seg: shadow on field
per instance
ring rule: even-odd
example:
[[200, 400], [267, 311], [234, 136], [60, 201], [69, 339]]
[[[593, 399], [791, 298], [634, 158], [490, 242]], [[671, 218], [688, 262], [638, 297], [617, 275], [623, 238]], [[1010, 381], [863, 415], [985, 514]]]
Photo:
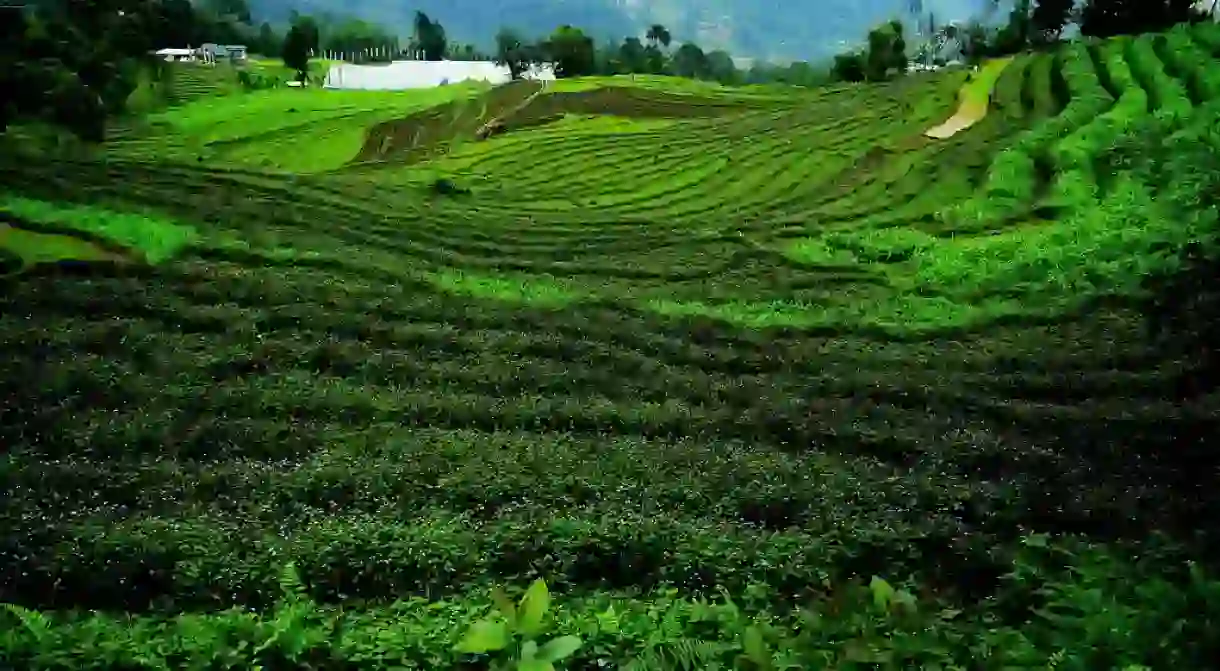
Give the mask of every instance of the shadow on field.
[[533, 127], [561, 120], [566, 114], [615, 116], [631, 118], [710, 118], [741, 112], [748, 108], [744, 103], [622, 87], [608, 87], [587, 91], [542, 94], [532, 98], [540, 90], [535, 83], [522, 81], [498, 87], [484, 96], [471, 100], [456, 101], [428, 109], [408, 117], [379, 124], [371, 129], [353, 164], [392, 158], [411, 162], [425, 159], [447, 142], [460, 139], [474, 139], [486, 124], [495, 120], [497, 133]]

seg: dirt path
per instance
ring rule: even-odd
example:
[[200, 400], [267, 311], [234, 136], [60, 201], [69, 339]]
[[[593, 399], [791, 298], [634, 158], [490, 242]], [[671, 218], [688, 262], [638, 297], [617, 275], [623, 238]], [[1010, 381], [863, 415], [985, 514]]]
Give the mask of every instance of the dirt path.
[[990, 102], [991, 94], [1003, 70], [1013, 61], [1015, 57], [1008, 57], [989, 61], [980, 68], [962, 88], [959, 97], [960, 103], [957, 112], [945, 122], [924, 132], [927, 137], [935, 139], [946, 139], [976, 124], [986, 116]]

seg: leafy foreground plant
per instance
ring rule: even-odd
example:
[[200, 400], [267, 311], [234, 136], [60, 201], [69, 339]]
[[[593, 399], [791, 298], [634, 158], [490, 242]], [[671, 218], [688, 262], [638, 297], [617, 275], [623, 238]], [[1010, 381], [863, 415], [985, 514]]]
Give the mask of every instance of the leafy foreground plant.
[[542, 632], [543, 621], [550, 604], [549, 591], [542, 579], [538, 579], [530, 586], [517, 608], [502, 590], [496, 587], [492, 592], [498, 612], [491, 617], [481, 619], [472, 624], [462, 640], [454, 649], [460, 652], [474, 654], [499, 653], [507, 658], [493, 662], [491, 669], [517, 669], [521, 671], [552, 671], [555, 663], [569, 657], [579, 649], [582, 640], [571, 635], [557, 637], [539, 646], [537, 638]]
[[1207, 669], [1220, 651], [1220, 582], [1163, 548], [1147, 547], [1136, 560], [1077, 540], [1027, 537], [998, 593], [965, 606], [917, 596], [914, 589], [873, 577], [870, 583], [845, 586], [812, 607], [781, 615], [762, 608], [775, 597], [761, 587], [718, 602], [681, 596], [667, 588], [640, 599], [603, 594], [571, 598], [553, 606], [546, 584], [537, 579], [515, 605], [502, 590], [493, 590], [490, 605], [478, 598], [434, 601], [415, 598], [360, 612], [316, 604], [291, 563], [282, 570], [278, 606], [265, 616], [237, 609], [211, 614], [183, 614], [171, 619], [90, 614], [47, 614], [6, 604], [9, 616], [0, 626], [0, 667], [30, 669], [219, 669], [223, 668], [376, 669], [701, 669], [973, 669], [1028, 668], [1070, 670]]

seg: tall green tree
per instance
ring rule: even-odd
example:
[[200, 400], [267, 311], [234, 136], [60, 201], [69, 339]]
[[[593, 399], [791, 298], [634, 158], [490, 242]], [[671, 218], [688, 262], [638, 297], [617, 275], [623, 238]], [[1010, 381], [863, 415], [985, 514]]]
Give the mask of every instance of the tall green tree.
[[496, 53], [495, 62], [500, 65], [508, 67], [513, 80], [520, 79], [540, 58], [537, 47], [527, 41], [515, 30], [505, 27], [500, 30], [496, 36]]
[[958, 39], [962, 47], [962, 55], [970, 65], [977, 64], [993, 52], [993, 35], [988, 26], [977, 20], [973, 20], [958, 31]]
[[269, 23], [265, 22], [260, 27], [256, 45], [254, 45], [255, 49], [260, 53], [266, 55], [281, 54], [283, 44], [280, 37]]
[[591, 75], [595, 73], [595, 49], [593, 40], [579, 29], [569, 25], [564, 25], [557, 29], [545, 42], [545, 51], [548, 58], [554, 65], [556, 77], [564, 78]]
[[867, 78], [867, 56], [860, 52], [849, 52], [834, 56], [831, 70], [832, 78], [837, 81], [846, 82], [864, 82]]
[[669, 30], [664, 26], [660, 24], [654, 24], [648, 28], [646, 35], [646, 39], [654, 45], [658, 45], [663, 48], [667, 49], [670, 45], [672, 41], [672, 36]]
[[208, 41], [209, 28], [190, 0], [161, 0], [157, 9], [152, 30], [153, 41], [156, 48], [184, 48], [190, 46], [197, 46]]
[[637, 37], [626, 37], [618, 49], [618, 60], [626, 72], [635, 73], [648, 72], [648, 54], [641, 40]]
[[1069, 21], [1075, 4], [1075, 0], [1037, 0], [1032, 12], [1031, 19], [1032, 28], [1043, 41], [1051, 41], [1058, 40]]
[[1176, 24], [1200, 19], [1203, 12], [1197, 11], [1195, 0], [1086, 0], [1081, 13], [1081, 31], [1084, 35], [1102, 37], [1164, 30]]
[[282, 58], [286, 66], [296, 71], [298, 80], [303, 84], [307, 81], [310, 58], [310, 49], [309, 45], [310, 39], [307, 29], [298, 24], [290, 28], [283, 43], [282, 52]]
[[448, 42], [445, 30], [439, 22], [431, 20], [424, 12], [416, 11], [414, 21], [413, 43], [419, 51], [423, 59], [429, 61], [436, 61], [443, 60], [447, 49]]
[[873, 29], [868, 36], [868, 50], [865, 56], [866, 78], [871, 81], [882, 81], [888, 78], [890, 71], [905, 72], [908, 66], [904, 28], [900, 21], [895, 20]]
[[732, 85], [742, 83], [742, 75], [729, 53], [722, 50], [716, 50], [707, 53], [707, 66], [710, 77], [723, 84]]
[[298, 29], [307, 54], [312, 55], [318, 54], [321, 48], [321, 22], [313, 16], [300, 14], [294, 10], [290, 18], [290, 26]]
[[673, 58], [673, 70], [676, 75], [689, 78], [705, 78], [708, 74], [708, 67], [707, 56], [699, 46], [690, 42], [684, 42], [676, 51]]
[[21, 9], [3, 9], [0, 24], [0, 91], [5, 92], [0, 105], [0, 133], [16, 120], [31, 119], [62, 125], [90, 142], [104, 140], [106, 117], [124, 111], [126, 102], [138, 83], [141, 69], [154, 61], [149, 53], [156, 43], [156, 31], [164, 25], [159, 5], [141, 0], [46, 0]]

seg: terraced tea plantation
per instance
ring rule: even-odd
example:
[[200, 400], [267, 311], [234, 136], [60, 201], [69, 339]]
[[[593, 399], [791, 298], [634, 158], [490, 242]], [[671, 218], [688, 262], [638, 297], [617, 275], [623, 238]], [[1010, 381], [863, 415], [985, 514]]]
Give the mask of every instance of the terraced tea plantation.
[[[967, 70], [911, 75], [888, 84], [817, 89], [741, 88], [622, 78], [394, 94], [276, 91], [198, 100], [122, 129], [95, 159], [2, 158], [0, 320], [0, 602], [0, 666], [18, 668], [486, 668], [495, 655], [517, 655], [523, 669], [568, 668], [918, 668], [1205, 669], [1220, 658], [1220, 587], [1214, 567], [1217, 459], [1215, 250], [1220, 164], [1220, 30], [1209, 26], [1020, 55], [998, 71], [987, 116], [943, 140], [925, 134], [954, 115]], [[552, 597], [540, 645], [498, 651], [502, 625], [466, 629], [535, 579], [544, 578]]]

